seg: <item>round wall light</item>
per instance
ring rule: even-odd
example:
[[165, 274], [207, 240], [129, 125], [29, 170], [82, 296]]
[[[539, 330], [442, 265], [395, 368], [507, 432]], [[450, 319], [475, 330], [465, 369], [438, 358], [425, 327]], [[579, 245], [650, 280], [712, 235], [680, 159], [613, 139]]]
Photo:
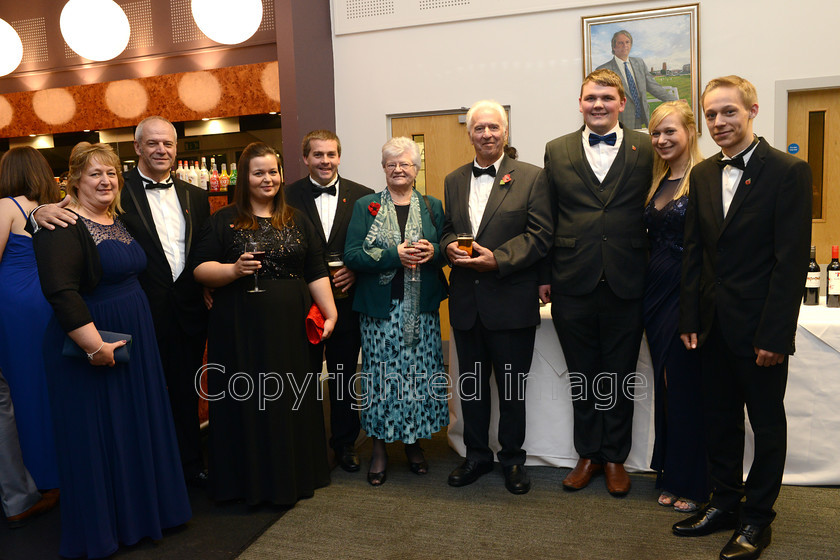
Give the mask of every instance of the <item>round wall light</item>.
[[23, 54], [23, 46], [19, 36], [12, 26], [2, 19], [0, 19], [0, 76], [6, 75], [14, 71], [21, 63]]
[[62, 35], [70, 48], [79, 55], [89, 60], [102, 61], [113, 59], [124, 51], [130, 38], [130, 27], [127, 16], [120, 6], [111, 0], [69, 0], [62, 10], [60, 17], [60, 27]]
[[230, 0], [191, 0], [191, 9], [193, 17], [200, 30], [209, 38], [215, 42], [232, 45], [243, 42], [250, 38], [258, 29], [263, 17], [263, 6], [261, 0], [240, 0], [232, 10]]

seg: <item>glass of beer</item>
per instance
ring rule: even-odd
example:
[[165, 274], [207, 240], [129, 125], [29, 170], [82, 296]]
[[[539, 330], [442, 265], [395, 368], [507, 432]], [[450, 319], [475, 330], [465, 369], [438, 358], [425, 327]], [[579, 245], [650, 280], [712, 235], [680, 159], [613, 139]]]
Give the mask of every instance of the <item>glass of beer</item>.
[[471, 257], [473, 254], [473, 237], [471, 233], [457, 233], [457, 239], [458, 249], [467, 252]]
[[343, 258], [343, 254], [339, 252], [335, 252], [327, 254], [327, 261], [334, 299], [343, 299], [348, 297], [348, 293], [341, 290], [342, 289], [335, 286], [334, 281], [334, 276], [340, 269], [344, 267]]

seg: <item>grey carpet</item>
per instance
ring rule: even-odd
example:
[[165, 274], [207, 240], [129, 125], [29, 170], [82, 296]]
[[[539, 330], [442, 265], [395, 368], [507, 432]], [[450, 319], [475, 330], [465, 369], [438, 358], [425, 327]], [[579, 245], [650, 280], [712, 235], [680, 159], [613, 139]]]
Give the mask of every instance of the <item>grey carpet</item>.
[[[379, 489], [368, 486], [365, 475], [370, 454], [370, 443], [362, 447], [362, 472], [351, 474], [335, 468], [330, 486], [317, 491], [314, 497], [300, 502], [253, 543], [239, 558], [244, 560], [334, 558], [354, 559], [417, 558], [541, 558], [601, 560], [715, 559], [729, 537], [729, 532], [698, 538], [679, 538], [671, 535], [670, 526], [685, 516], [657, 504], [653, 475], [632, 475], [633, 491], [621, 500], [608, 495], [602, 478], [596, 478], [588, 488], [572, 494], [563, 490], [561, 482], [568, 470], [545, 467], [528, 468], [534, 486], [529, 494], [516, 497], [505, 490], [500, 467], [467, 488], [453, 488], [446, 485], [447, 474], [461, 461], [441, 433], [424, 445], [431, 472], [423, 477], [409, 472], [401, 443], [388, 445], [390, 462], [386, 484]], [[840, 489], [785, 486], [777, 503], [772, 544], [761, 557], [765, 560], [815, 560], [840, 558]]]

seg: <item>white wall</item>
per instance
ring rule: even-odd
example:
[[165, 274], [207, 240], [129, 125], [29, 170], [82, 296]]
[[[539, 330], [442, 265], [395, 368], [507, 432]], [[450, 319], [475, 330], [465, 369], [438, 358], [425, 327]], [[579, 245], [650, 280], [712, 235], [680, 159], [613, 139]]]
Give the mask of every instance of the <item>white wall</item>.
[[[384, 184], [380, 162], [380, 147], [388, 139], [387, 115], [467, 107], [480, 98], [492, 98], [511, 107], [511, 142], [519, 151], [521, 159], [541, 166], [545, 142], [582, 126], [577, 104], [582, 73], [581, 17], [681, 5], [677, 0], [670, 2], [634, 2], [618, 5], [554, 11], [339, 36], [334, 39], [337, 132], [343, 143], [341, 174], [379, 190]], [[840, 74], [836, 0], [802, 0], [794, 3], [775, 0], [700, 0], [700, 88], [711, 78], [727, 74], [740, 74], [754, 83], [758, 90], [760, 110], [754, 129], [778, 148], [786, 138], [774, 138], [775, 81]], [[701, 148], [706, 156], [717, 152], [704, 127]]]

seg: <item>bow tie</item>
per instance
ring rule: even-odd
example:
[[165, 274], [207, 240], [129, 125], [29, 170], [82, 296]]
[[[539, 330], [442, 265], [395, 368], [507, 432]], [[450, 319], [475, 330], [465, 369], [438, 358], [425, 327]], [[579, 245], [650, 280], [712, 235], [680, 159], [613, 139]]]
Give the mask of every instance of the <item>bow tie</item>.
[[617, 136], [616, 132], [613, 132], [604, 136], [593, 133], [589, 133], [589, 142], [590, 146], [594, 146], [601, 142], [603, 142], [610, 146], [614, 146], [616, 144]]
[[722, 159], [717, 162], [721, 169], [727, 166], [731, 166], [741, 170], [745, 170], [746, 165], [742, 154], [740, 154], [730, 159]]
[[150, 182], [145, 184], [145, 189], [149, 190], [156, 189], [167, 189], [172, 187], [174, 183], [171, 182], [167, 183], [160, 183]]
[[496, 177], [496, 169], [494, 165], [492, 165], [486, 168], [481, 168], [473, 165], [472, 171], [475, 178], [477, 178], [484, 174], [486, 174], [492, 177]]
[[311, 187], [313, 198], [317, 198], [323, 194], [328, 194], [332, 196], [336, 196], [337, 190], [335, 185], [328, 187], [323, 187], [312, 185]]

